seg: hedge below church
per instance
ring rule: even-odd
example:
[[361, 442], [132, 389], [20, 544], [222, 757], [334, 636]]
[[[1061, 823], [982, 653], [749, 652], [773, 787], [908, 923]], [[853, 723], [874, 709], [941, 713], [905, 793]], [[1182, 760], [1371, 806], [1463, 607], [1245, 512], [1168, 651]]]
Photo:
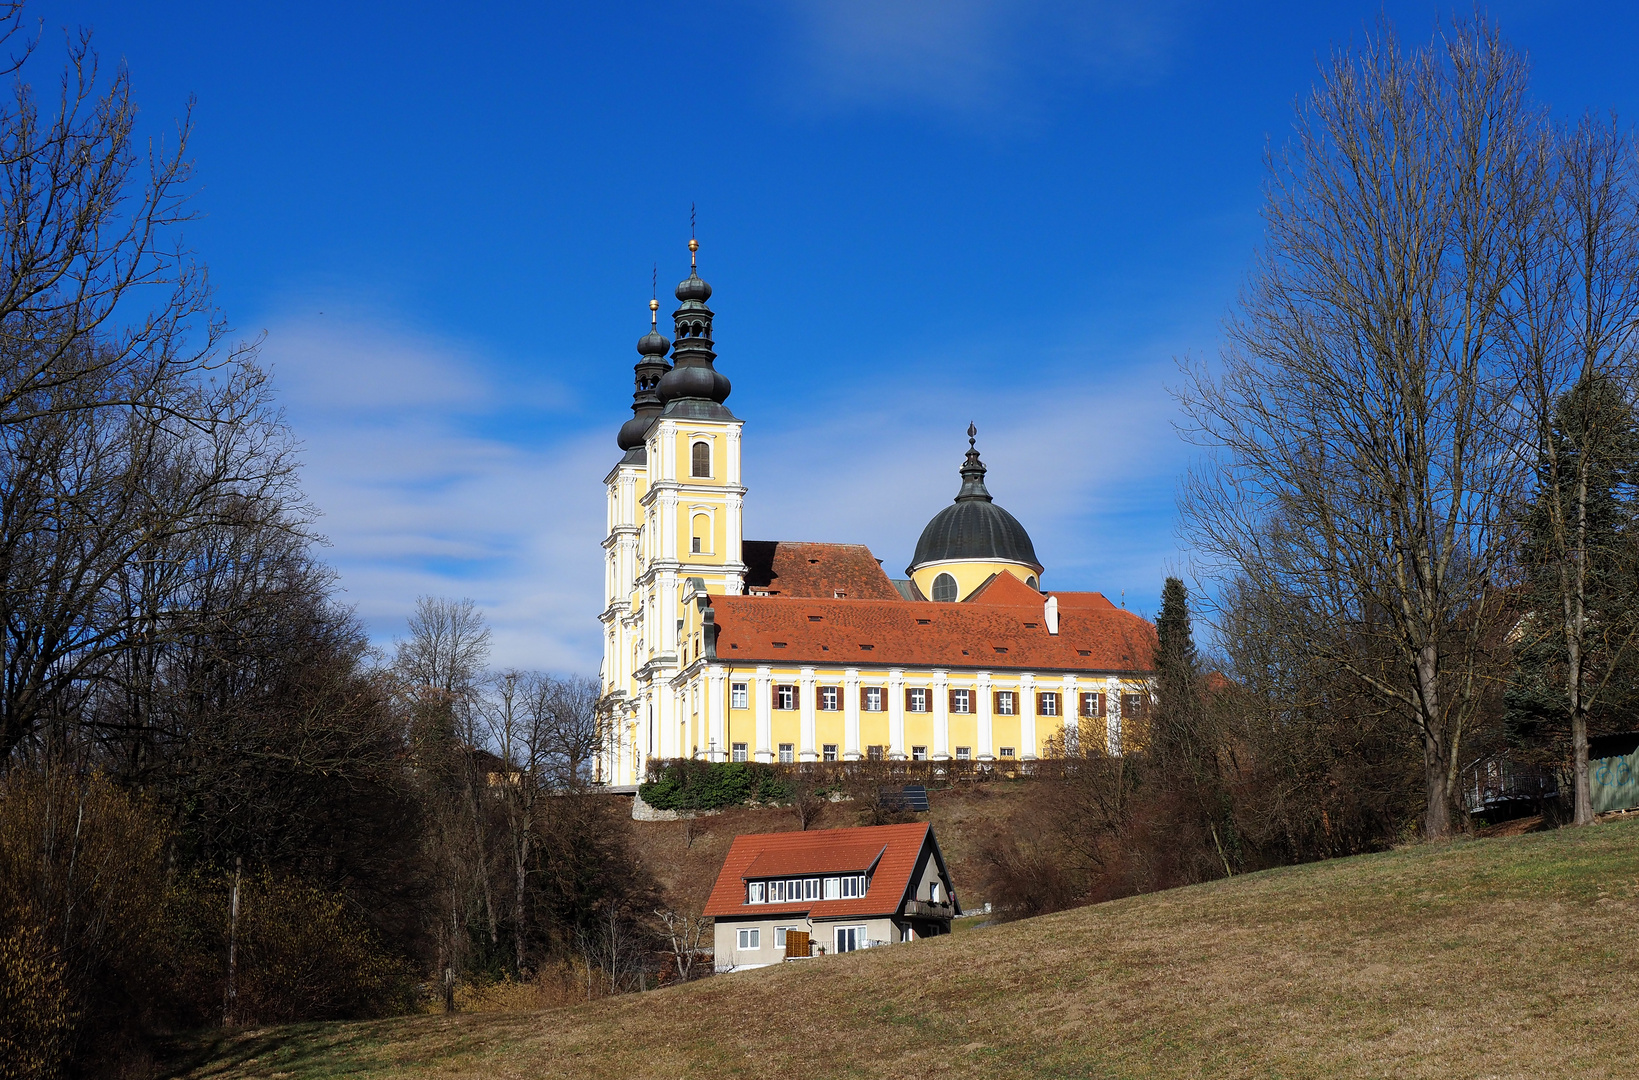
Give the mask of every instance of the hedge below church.
[[639, 791], [644, 802], [659, 810], [709, 810], [754, 802], [781, 803], [790, 800], [789, 786], [771, 766], [759, 763], [680, 760], [663, 765], [656, 780], [640, 785]]

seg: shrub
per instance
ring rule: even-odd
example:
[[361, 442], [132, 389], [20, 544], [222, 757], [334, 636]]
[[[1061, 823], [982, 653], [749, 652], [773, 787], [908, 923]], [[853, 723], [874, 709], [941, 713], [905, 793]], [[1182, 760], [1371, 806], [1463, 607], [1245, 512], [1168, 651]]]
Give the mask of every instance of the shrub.
[[675, 760], [662, 765], [655, 780], [640, 786], [639, 791], [644, 801], [659, 810], [706, 810], [744, 804], [753, 801], [780, 803], [788, 801], [791, 793], [789, 785], [772, 766], [760, 763]]
[[74, 1016], [61, 962], [50, 952], [38, 927], [17, 921], [14, 915], [0, 912], [12, 928], [0, 932], [0, 1080], [17, 1080], [55, 1076], [68, 1056]]
[[[233, 1022], [244, 1024], [371, 1017], [410, 1009], [413, 1000], [409, 971], [382, 944], [344, 897], [298, 879], [262, 873], [241, 878]], [[195, 874], [183, 880], [172, 892], [168, 908], [173, 952], [173, 980], [189, 1007], [191, 1023], [212, 1023], [222, 1017], [230, 923], [231, 874]]]

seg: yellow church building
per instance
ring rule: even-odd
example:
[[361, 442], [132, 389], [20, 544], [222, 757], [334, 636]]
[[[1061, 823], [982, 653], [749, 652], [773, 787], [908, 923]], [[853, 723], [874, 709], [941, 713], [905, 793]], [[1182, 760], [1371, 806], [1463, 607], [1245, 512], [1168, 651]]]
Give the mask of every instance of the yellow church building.
[[715, 365], [710, 286], [697, 275], [697, 241], [691, 240], [691, 275], [676, 288], [675, 343], [657, 332], [658, 302], [651, 301], [651, 331], [639, 341], [632, 415], [618, 433], [623, 456], [606, 477], [608, 504], [601, 713], [606, 737], [597, 778], [620, 788], [641, 783], [649, 760], [673, 758], [775, 762], [894, 760], [1028, 761], [1068, 745], [1096, 745], [1117, 755], [1149, 701], [1154, 627], [1094, 592], [1050, 592], [1027, 530], [989, 495], [972, 425], [956, 498], [926, 525], [903, 579], [891, 579], [864, 545], [742, 539], [741, 421], [725, 406], [731, 384]]

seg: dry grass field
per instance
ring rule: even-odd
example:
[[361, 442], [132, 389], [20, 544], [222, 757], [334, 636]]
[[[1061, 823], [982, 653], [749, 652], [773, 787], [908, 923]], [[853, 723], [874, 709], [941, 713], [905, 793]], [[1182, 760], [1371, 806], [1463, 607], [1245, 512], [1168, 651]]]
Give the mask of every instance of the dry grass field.
[[550, 1012], [425, 1017], [247, 1031], [186, 1046], [172, 1074], [196, 1080], [262, 1077], [472, 1078], [885, 1077], [1595, 1077], [1639, 1077], [1639, 820], [1581, 829], [1429, 846], [1270, 872], [1106, 904], [930, 941], [723, 976], [680, 987]]

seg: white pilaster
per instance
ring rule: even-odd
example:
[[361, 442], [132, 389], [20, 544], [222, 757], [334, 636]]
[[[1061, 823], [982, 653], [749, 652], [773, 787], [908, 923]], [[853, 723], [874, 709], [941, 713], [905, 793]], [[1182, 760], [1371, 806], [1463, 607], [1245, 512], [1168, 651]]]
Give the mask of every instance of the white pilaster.
[[905, 756], [904, 723], [904, 674], [902, 670], [889, 670], [888, 698], [889, 740], [888, 757], [893, 760], [903, 760]]
[[754, 752], [751, 760], [773, 762], [771, 717], [772, 701], [772, 676], [770, 667], [764, 666], [757, 669], [756, 680], [754, 689], [756, 722]]
[[726, 681], [726, 672], [722, 667], [713, 665], [708, 670], [708, 683], [710, 688], [707, 700], [707, 716], [708, 760], [717, 761], [727, 760], [729, 748], [726, 739], [726, 725], [729, 703]]
[[935, 760], [949, 759], [949, 698], [948, 673], [944, 671], [934, 671], [932, 681], [934, 725], [934, 737], [931, 757]]
[[1078, 677], [1073, 674], [1067, 674], [1063, 678], [1062, 700], [1066, 753], [1079, 753], [1079, 718], [1080, 706]]
[[1120, 716], [1120, 683], [1117, 677], [1112, 676], [1107, 679], [1106, 706], [1107, 750], [1113, 756], [1120, 756], [1122, 752]]
[[818, 759], [815, 744], [815, 710], [817, 705], [815, 679], [815, 669], [810, 667], [800, 668], [800, 730], [799, 761], [813, 761]]
[[860, 706], [861, 688], [859, 671], [855, 669], [846, 669], [844, 675], [844, 691], [845, 733], [844, 760], [857, 760], [861, 757], [860, 738]]
[[1020, 696], [1021, 738], [1020, 757], [1025, 760], [1033, 760], [1037, 757], [1036, 726], [1037, 703], [1035, 697], [1034, 674], [1026, 673], [1020, 676]]
[[976, 753], [979, 760], [993, 760], [994, 754], [992, 710], [993, 706], [993, 691], [990, 672], [979, 672], [976, 678], [977, 743]]

